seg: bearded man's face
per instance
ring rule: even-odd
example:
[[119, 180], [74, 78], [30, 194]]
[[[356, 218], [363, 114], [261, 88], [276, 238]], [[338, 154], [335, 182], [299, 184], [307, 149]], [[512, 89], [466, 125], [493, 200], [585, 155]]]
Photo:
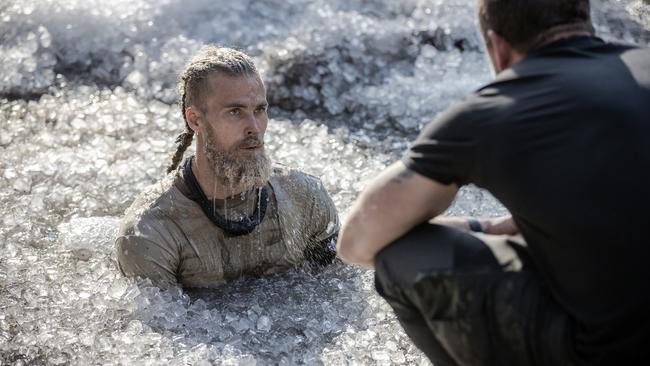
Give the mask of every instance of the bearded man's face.
[[268, 181], [271, 170], [271, 162], [266, 153], [264, 147], [263, 136], [255, 135], [249, 135], [229, 148], [225, 147], [219, 142], [212, 129], [209, 129], [204, 147], [205, 155], [218, 180], [223, 184], [230, 187], [238, 187], [247, 190], [256, 187], [263, 187]]
[[264, 150], [264, 135], [268, 123], [266, 93], [263, 83], [258, 75], [231, 76], [225, 75], [213, 75], [209, 81], [209, 90], [206, 94], [204, 118], [206, 123], [202, 124], [204, 138], [203, 143], [203, 150], [213, 172], [218, 181], [228, 187], [243, 190], [264, 186], [268, 181], [271, 169], [271, 162]]

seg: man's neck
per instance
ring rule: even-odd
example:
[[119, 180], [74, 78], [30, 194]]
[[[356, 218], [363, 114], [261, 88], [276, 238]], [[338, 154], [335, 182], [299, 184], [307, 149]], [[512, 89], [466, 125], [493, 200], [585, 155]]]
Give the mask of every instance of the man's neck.
[[224, 199], [242, 193], [248, 189], [238, 186], [231, 186], [223, 182], [217, 175], [210, 166], [205, 156], [205, 155], [197, 153], [192, 162], [191, 167], [192, 171], [205, 195], [209, 199]]
[[578, 23], [574, 24], [570, 24], [557, 26], [550, 29], [539, 36], [531, 49], [534, 50], [538, 49], [562, 39], [578, 36], [590, 36], [594, 35], [593, 28], [590, 23]]

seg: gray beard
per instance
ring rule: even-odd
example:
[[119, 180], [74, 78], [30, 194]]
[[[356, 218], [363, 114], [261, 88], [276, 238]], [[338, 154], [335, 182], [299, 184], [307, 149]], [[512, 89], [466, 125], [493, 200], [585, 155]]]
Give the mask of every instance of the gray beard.
[[244, 191], [265, 186], [269, 179], [271, 172], [271, 161], [265, 151], [264, 147], [260, 148], [253, 156], [240, 156], [238, 153], [240, 146], [262, 143], [260, 139], [256, 137], [249, 137], [236, 146], [231, 150], [223, 150], [214, 141], [213, 137], [209, 135], [204, 148], [206, 158], [210, 165], [218, 182], [233, 191]]

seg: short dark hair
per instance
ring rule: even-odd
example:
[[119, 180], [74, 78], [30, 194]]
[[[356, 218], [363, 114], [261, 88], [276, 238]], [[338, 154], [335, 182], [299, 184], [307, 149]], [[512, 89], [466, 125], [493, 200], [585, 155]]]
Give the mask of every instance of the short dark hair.
[[517, 51], [528, 52], [537, 44], [547, 31], [560, 26], [574, 26], [578, 28], [591, 30], [590, 7], [590, 0], [478, 0], [479, 17], [480, 27], [487, 41], [487, 31], [491, 30], [498, 34], [511, 44]]

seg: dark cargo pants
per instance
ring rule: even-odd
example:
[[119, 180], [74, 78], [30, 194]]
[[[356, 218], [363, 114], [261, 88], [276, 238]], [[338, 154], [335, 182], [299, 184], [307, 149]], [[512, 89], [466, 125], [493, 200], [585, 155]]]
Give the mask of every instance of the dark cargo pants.
[[570, 319], [555, 301], [538, 277], [532, 263], [528, 259], [525, 244], [517, 244], [512, 237], [480, 235], [475, 236], [449, 227], [427, 223], [419, 226], [381, 251], [375, 261], [375, 280], [377, 291], [391, 305], [407, 334], [436, 366], [459, 365], [569, 365]]

